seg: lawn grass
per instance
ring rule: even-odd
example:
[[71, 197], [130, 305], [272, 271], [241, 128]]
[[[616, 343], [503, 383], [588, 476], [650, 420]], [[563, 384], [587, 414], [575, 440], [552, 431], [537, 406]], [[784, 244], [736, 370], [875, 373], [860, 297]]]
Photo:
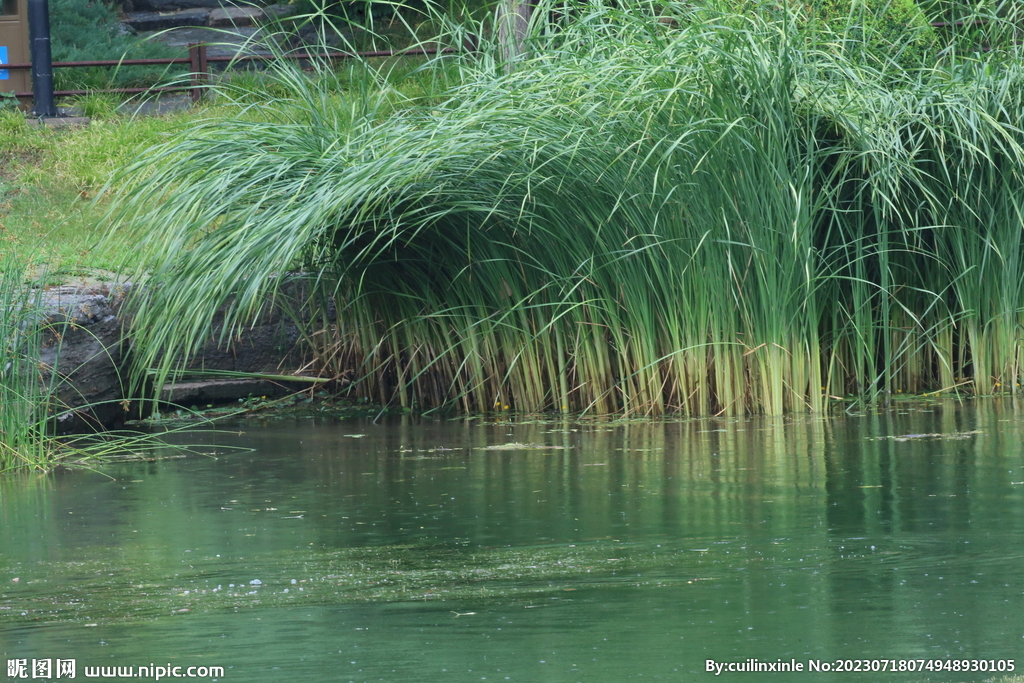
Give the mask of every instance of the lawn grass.
[[192, 114], [132, 119], [122, 116], [93, 120], [90, 126], [61, 128], [31, 127], [18, 113], [5, 113], [0, 120], [0, 254], [17, 253], [37, 267], [45, 266], [51, 278], [112, 269], [131, 261], [137, 241], [131, 230], [101, 250], [96, 247], [107, 228], [104, 221], [105, 203], [93, 201], [111, 173], [143, 150], [182, 128]]
[[[208, 97], [206, 103], [163, 116], [129, 116], [118, 112], [123, 102], [112, 95], [91, 95], [62, 102], [66, 106], [75, 106], [92, 119], [90, 125], [59, 128], [33, 127], [20, 112], [0, 112], [0, 255], [15, 252], [31, 260], [38, 270], [44, 266], [51, 281], [134, 269], [141, 264], [139, 246], [143, 235], [130, 229], [119, 231], [117, 238], [100, 243], [108, 228], [108, 194], [122, 189], [128, 178], [110, 185], [112, 175], [156, 145], [182, 133], [198, 123], [229, 119], [266, 120], [274, 111], [265, 107], [285, 94], [277, 82], [258, 71], [237, 71], [222, 75], [217, 96]], [[380, 58], [342, 64], [333, 74], [329, 92], [338, 104], [344, 97], [367, 97], [365, 72], [378, 73], [391, 88], [387, 106], [381, 108], [380, 115], [418, 103], [429, 103], [455, 73], [419, 70], [425, 60], [416, 58]]]

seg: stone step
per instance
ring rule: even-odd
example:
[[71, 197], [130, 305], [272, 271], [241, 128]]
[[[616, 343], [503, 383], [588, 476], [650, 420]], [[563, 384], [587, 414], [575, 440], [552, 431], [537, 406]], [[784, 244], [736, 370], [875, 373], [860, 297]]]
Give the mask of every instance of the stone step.
[[255, 7], [251, 6], [239, 7], [229, 5], [214, 7], [198, 7], [161, 11], [146, 11], [129, 13], [122, 23], [133, 32], [153, 31], [189, 27], [214, 27], [223, 28], [255, 26], [265, 20], [287, 16], [295, 12], [295, 7], [291, 5], [272, 5], [265, 7]]
[[210, 12], [209, 21], [209, 26], [214, 27], [245, 27], [252, 26], [264, 18], [263, 8], [247, 7], [243, 8], [235, 7], [217, 8]]
[[209, 26], [209, 16], [213, 10], [202, 8], [162, 12], [138, 12], [129, 14], [123, 23], [135, 32], [161, 30], [184, 27], [204, 27]]

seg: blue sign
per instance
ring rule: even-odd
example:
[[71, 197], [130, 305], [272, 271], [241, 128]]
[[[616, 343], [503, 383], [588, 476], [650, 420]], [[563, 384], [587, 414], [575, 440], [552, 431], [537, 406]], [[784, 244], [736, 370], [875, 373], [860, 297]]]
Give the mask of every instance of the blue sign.
[[[0, 64], [5, 64], [9, 63], [8, 56], [8, 48], [5, 46], [0, 46]], [[9, 80], [9, 73], [7, 69], [0, 69], [0, 80]]]

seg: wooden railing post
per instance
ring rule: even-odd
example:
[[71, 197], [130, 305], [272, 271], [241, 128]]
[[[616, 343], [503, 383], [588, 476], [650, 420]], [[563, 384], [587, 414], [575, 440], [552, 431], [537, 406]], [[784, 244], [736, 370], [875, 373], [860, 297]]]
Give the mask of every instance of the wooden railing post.
[[208, 73], [207, 50], [206, 45], [202, 44], [190, 43], [189, 48], [191, 98], [194, 103], [201, 101], [203, 91], [203, 87], [208, 81]]

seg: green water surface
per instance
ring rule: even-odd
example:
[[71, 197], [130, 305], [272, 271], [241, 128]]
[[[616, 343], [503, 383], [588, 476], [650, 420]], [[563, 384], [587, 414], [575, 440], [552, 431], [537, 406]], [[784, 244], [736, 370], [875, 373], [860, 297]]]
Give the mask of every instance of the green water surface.
[[[303, 418], [239, 423], [237, 434], [192, 433], [206, 455], [0, 479], [0, 652], [3, 660], [75, 659], [79, 680], [91, 666], [224, 666], [222, 680], [248, 683], [306, 681], [613, 683], [619, 681], [979, 681], [1002, 676], [989, 672], [817, 673], [806, 670], [810, 660], [1010, 660], [1024, 673], [1024, 407], [1010, 399], [973, 403], [909, 403], [888, 413], [769, 419], [610, 421], [391, 418], [377, 422]], [[740, 662], [802, 662], [803, 672], [713, 675], [705, 661]]]

